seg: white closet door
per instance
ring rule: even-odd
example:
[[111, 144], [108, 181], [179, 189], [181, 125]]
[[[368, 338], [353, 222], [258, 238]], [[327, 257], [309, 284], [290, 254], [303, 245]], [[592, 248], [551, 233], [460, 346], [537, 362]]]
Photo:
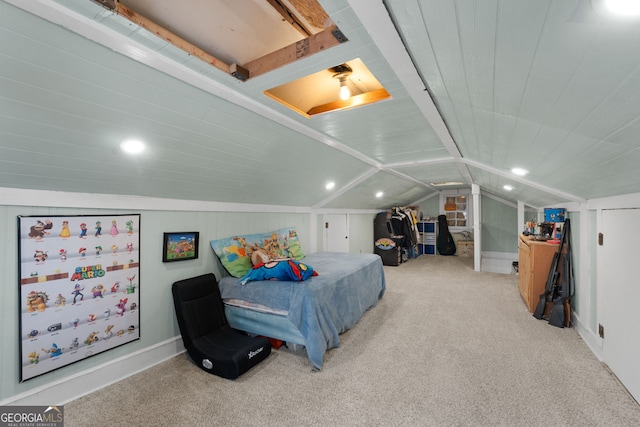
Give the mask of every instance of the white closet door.
[[349, 252], [349, 244], [348, 235], [347, 218], [347, 214], [328, 214], [324, 216], [325, 246], [325, 250], [333, 252]]
[[603, 210], [600, 230], [603, 234], [603, 245], [597, 248], [598, 262], [598, 299], [601, 303], [598, 318], [604, 329], [603, 354], [604, 361], [626, 387], [636, 400], [640, 402], [640, 370], [637, 365], [640, 360], [640, 278], [638, 267], [640, 259], [640, 251], [634, 230], [640, 222], [640, 209], [621, 209], [619, 210]]

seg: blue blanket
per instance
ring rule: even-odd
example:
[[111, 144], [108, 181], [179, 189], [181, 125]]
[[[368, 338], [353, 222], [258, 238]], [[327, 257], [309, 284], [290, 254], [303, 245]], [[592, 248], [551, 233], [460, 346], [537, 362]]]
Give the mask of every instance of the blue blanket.
[[301, 261], [312, 267], [319, 275], [302, 282], [285, 281], [252, 281], [242, 286], [239, 279], [229, 276], [221, 279], [219, 285], [223, 299], [239, 299], [288, 312], [287, 318], [300, 332], [305, 339], [305, 344], [308, 356], [315, 368], [321, 369], [325, 350], [339, 346], [339, 335], [355, 325], [367, 309], [374, 307], [385, 292], [386, 284], [381, 258], [374, 254], [355, 254], [322, 252], [308, 255]]

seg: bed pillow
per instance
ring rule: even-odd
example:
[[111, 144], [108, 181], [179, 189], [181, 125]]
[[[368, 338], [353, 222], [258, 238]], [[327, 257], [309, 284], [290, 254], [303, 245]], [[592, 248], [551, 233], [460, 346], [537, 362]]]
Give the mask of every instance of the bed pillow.
[[313, 276], [319, 275], [312, 267], [300, 262], [289, 259], [278, 261], [271, 261], [265, 264], [259, 264], [255, 266], [246, 274], [240, 278], [240, 283], [243, 285], [251, 281], [273, 280], [296, 281], [303, 281], [308, 279]]
[[251, 256], [254, 251], [259, 249], [265, 252], [270, 259], [287, 258], [292, 258], [298, 261], [305, 257], [301, 248], [296, 229], [293, 227], [289, 227], [267, 233], [261, 233], [246, 235], [239, 235], [223, 239], [213, 240], [209, 243], [223, 266], [227, 271], [231, 275], [238, 278], [244, 276], [252, 267]]

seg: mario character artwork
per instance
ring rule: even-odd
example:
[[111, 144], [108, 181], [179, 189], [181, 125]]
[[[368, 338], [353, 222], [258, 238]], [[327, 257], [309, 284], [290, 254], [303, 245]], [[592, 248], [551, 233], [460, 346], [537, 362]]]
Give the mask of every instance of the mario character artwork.
[[35, 312], [36, 310], [40, 312], [44, 312], [47, 307], [47, 302], [49, 298], [46, 292], [42, 291], [31, 291], [27, 296], [26, 303], [28, 312]]
[[104, 286], [102, 284], [98, 284], [92, 288], [92, 292], [93, 296], [94, 299], [100, 297], [98, 298], [103, 298], [103, 293], [104, 295], [105, 290]]
[[81, 231], [79, 235], [79, 238], [86, 239], [87, 230], [87, 226], [86, 223], [81, 223], [80, 225], [80, 229]]
[[111, 338], [114, 334], [111, 330], [115, 327], [114, 326], [113, 324], [107, 326], [103, 335], [103, 339], [107, 339]]
[[62, 355], [62, 353], [64, 349], [63, 348], [59, 348], [56, 343], [52, 343], [51, 348], [49, 349], [42, 348], [42, 352], [43, 351], [49, 354], [51, 358], [56, 357]]
[[[13, 250], [18, 265], [16, 278], [19, 283], [15, 293], [19, 320], [16, 333], [20, 346], [18, 354], [20, 382], [29, 379], [127, 343], [139, 338], [140, 309], [140, 254], [144, 252], [141, 248], [139, 235], [140, 225], [137, 214], [121, 215], [117, 213], [106, 215], [79, 214], [66, 216], [47, 213], [41, 216], [18, 215], [17, 250]], [[131, 323], [136, 327], [128, 334], [128, 327]]]
[[120, 299], [119, 304], [118, 302], [115, 306], [117, 307], [117, 314], [121, 316], [123, 316], [126, 310], [126, 303], [128, 302], [128, 298], [123, 298], [125, 299]]
[[30, 364], [38, 364], [39, 362], [40, 354], [36, 351], [34, 351], [28, 354], [28, 360]]
[[33, 238], [38, 241], [42, 239], [45, 235], [49, 235], [50, 231], [53, 227], [53, 223], [49, 220], [45, 220], [45, 222], [38, 220], [35, 225], [31, 226], [28, 235], [29, 238]]
[[78, 337], [75, 337], [72, 341], [69, 348], [71, 350], [76, 350], [79, 346], [79, 342]]
[[75, 284], [74, 287], [74, 289], [71, 294], [74, 295], [73, 302], [72, 304], [75, 305], [77, 301], [77, 297], [79, 296], [81, 301], [83, 300], [84, 296], [81, 291], [84, 290], [84, 286], [83, 288], [80, 284]]
[[99, 339], [98, 334], [100, 333], [98, 332], [91, 332], [87, 337], [84, 342], [85, 345], [90, 345], [98, 341]]
[[120, 285], [120, 282], [118, 281], [116, 281], [112, 286], [110, 289], [111, 293], [117, 293], [119, 289]]
[[46, 260], [48, 258], [48, 254], [47, 251], [37, 250], [35, 250], [34, 255], [34, 259], [36, 264], [43, 264]]
[[54, 302], [55, 307], [64, 307], [66, 302], [66, 300], [61, 293], [59, 293], [56, 298], [55, 303]]
[[62, 329], [62, 324], [60, 323], [53, 323], [55, 324], [51, 324], [47, 329], [47, 331], [52, 332], [58, 331]]
[[59, 235], [60, 238], [69, 238], [71, 235], [69, 228], [69, 222], [65, 220], [62, 223], [62, 227], [61, 231]]
[[128, 282], [129, 280], [129, 284], [126, 288], [126, 292], [127, 294], [131, 294], [135, 293], [135, 286], [136, 286], [133, 282], [133, 281], [135, 278], [135, 274], [131, 277], [127, 277]]

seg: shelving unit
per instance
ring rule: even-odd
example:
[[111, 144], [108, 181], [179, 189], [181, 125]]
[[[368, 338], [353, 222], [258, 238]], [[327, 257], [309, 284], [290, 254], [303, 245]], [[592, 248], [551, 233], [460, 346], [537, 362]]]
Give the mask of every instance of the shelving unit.
[[421, 221], [417, 223], [417, 224], [420, 237], [418, 245], [419, 253], [421, 255], [437, 255], [436, 246], [436, 221]]

